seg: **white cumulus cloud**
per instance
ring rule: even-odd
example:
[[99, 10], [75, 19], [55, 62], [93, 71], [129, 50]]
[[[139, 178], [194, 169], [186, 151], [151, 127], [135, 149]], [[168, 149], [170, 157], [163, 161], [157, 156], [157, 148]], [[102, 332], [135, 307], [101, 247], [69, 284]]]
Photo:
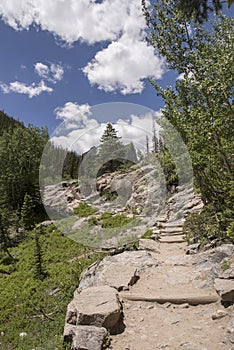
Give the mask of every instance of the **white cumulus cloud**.
[[49, 93], [53, 91], [53, 89], [52, 88], [45, 85], [44, 81], [42, 81], [37, 85], [34, 83], [30, 84], [32, 85], [27, 85], [21, 82], [17, 81], [13, 82], [12, 82], [8, 85], [0, 82], [0, 87], [5, 94], [13, 92], [16, 93], [28, 95], [29, 98], [36, 97], [34, 96], [38, 96], [43, 92], [47, 92]]
[[51, 63], [50, 66], [49, 66], [40, 62], [38, 62], [34, 65], [35, 71], [40, 77], [41, 77], [45, 79], [54, 83], [63, 79], [64, 70], [62, 66], [58, 64]]
[[[100, 123], [95, 118], [95, 114], [92, 110], [92, 107], [87, 104], [81, 105], [72, 102], [68, 102], [62, 107], [56, 108], [55, 111], [56, 117], [65, 121], [56, 130], [52, 136], [52, 140], [55, 145], [76, 151], [81, 154], [89, 150], [91, 147], [100, 145], [100, 139], [106, 127], [106, 123]], [[159, 131], [159, 126], [155, 123], [155, 119], [161, 115], [161, 111], [157, 112], [150, 111], [139, 115], [130, 113], [128, 118], [124, 120], [120, 118], [114, 123], [112, 123], [113, 127], [118, 131], [118, 135], [121, 136], [124, 144], [133, 143], [136, 149], [141, 149], [144, 153], [146, 150], [146, 134], [151, 141], [152, 137], [153, 124]], [[118, 108], [117, 104], [113, 104], [113, 108]]]
[[[145, 40], [146, 32], [146, 24], [142, 9], [141, 0], [105, 0], [101, 1], [93, 0], [8, 0], [0, 2], [0, 15], [6, 23], [16, 30], [29, 29], [30, 25], [35, 24], [43, 30], [47, 30], [70, 45], [78, 41], [90, 44], [101, 42], [107, 42], [108, 46], [104, 49], [99, 51], [91, 61], [87, 63], [83, 70], [91, 85], [97, 85], [99, 89], [109, 92], [114, 91], [120, 91], [123, 95], [134, 93], [141, 93], [144, 88], [144, 79], [151, 77], [157, 79], [161, 78], [165, 70], [163, 66], [163, 61], [160, 57], [155, 55], [154, 49], [146, 44]], [[48, 74], [52, 74], [54, 80], [60, 80], [63, 74], [62, 70], [55, 66], [48, 67], [42, 63], [37, 69], [42, 75], [43, 79], [48, 79]]]
[[112, 43], [106, 48], [98, 52], [95, 57], [83, 70], [92, 85], [97, 84], [98, 88], [107, 92], [119, 90], [124, 95], [131, 93], [141, 93], [144, 88], [144, 84], [143, 80], [148, 77], [161, 78], [164, 71], [162, 60], [157, 57], [154, 53], [154, 49], [146, 44], [146, 42], [137, 40], [131, 40], [133, 39], [126, 36]]

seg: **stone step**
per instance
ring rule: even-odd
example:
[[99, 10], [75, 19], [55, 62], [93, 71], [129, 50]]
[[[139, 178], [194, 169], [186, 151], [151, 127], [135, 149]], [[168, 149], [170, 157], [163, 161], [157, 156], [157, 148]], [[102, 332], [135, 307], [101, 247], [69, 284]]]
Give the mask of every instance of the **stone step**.
[[164, 236], [158, 239], [160, 240], [157, 240], [161, 243], [182, 243], [187, 242], [181, 237], [182, 238], [178, 237], [179, 238], [172, 236]]
[[170, 233], [168, 234], [173, 233], [179, 232], [181, 233], [183, 232], [182, 228], [176, 227], [172, 228], [172, 227], [167, 228], [169, 227], [167, 227], [160, 229], [160, 232], [163, 233]]
[[183, 228], [183, 222], [164, 222], [166, 223], [162, 223], [161, 226], [163, 228], [167, 227], [168, 228]]
[[161, 236], [162, 237], [166, 237], [171, 236], [169, 237], [174, 236], [183, 236], [183, 232], [182, 231], [178, 232], [171, 233], [165, 232], [167, 231], [163, 232], [161, 231], [160, 237]]
[[197, 305], [201, 305], [213, 303], [217, 302], [219, 299], [218, 295], [214, 292], [215, 293], [205, 294], [207, 295], [202, 294], [198, 295], [196, 294], [192, 295], [168, 296], [153, 295], [149, 296], [133, 294], [121, 293], [121, 298], [133, 301], [138, 301], [155, 302], [161, 304], [167, 303], [176, 304], [187, 304], [195, 306]]

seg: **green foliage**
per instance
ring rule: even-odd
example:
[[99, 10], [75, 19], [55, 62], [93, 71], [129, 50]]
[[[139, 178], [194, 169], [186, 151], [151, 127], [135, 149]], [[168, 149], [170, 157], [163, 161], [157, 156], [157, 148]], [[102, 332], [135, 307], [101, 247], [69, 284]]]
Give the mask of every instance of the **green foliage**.
[[138, 215], [139, 214], [137, 209], [135, 208], [132, 209], [132, 214], [134, 215]]
[[11, 259], [14, 259], [10, 252], [8, 248], [11, 246], [11, 242], [9, 234], [10, 221], [9, 218], [9, 213], [6, 209], [1, 211], [0, 214], [0, 251], [6, 252]]
[[107, 217], [103, 219], [102, 220], [102, 225], [101, 223], [102, 228], [116, 228], [124, 226], [128, 224], [135, 219], [133, 218], [135, 217], [130, 218], [123, 214], [119, 214], [121, 215], [118, 215]]
[[88, 220], [88, 224], [91, 226], [97, 226], [98, 224], [98, 219], [94, 216], [92, 217]]
[[225, 259], [224, 259], [221, 264], [221, 268], [224, 272], [225, 271], [230, 268], [230, 263]]
[[6, 208], [12, 210], [20, 210], [26, 193], [32, 197], [36, 205], [35, 208], [35, 212], [40, 213], [42, 210], [39, 188], [39, 168], [42, 152], [48, 137], [47, 130], [43, 128], [36, 128], [29, 125], [28, 129], [19, 124], [21, 123], [15, 123], [15, 126], [12, 130], [9, 126], [3, 133], [0, 140], [0, 208]]
[[220, 230], [220, 226], [214, 209], [211, 205], [204, 207], [201, 213], [195, 213], [191, 214], [187, 217], [183, 227], [183, 232], [185, 236], [188, 243], [195, 243], [197, 242], [206, 243], [213, 239], [218, 238], [221, 240], [225, 234]]
[[153, 232], [151, 229], [149, 229], [140, 237], [143, 239], [148, 239], [152, 238]]
[[[206, 0], [180, 0], [175, 2], [176, 5], [181, 13], [182, 16], [186, 18], [187, 21], [191, 18], [200, 23], [204, 23], [203, 22], [208, 20], [209, 16], [210, 13], [215, 12], [216, 15], [220, 14], [220, 12], [222, 9], [224, 1], [218, 0], [214, 0], [210, 1]], [[227, 0], [228, 6], [229, 8], [233, 2], [233, 0]]]
[[38, 232], [36, 232], [34, 237], [35, 241], [34, 256], [34, 275], [35, 279], [43, 280], [45, 278], [46, 274], [44, 270], [43, 263], [43, 254], [41, 245], [40, 241], [40, 237]]
[[187, 23], [174, 6], [174, 1], [159, 0], [149, 11], [145, 9], [146, 17], [150, 32], [148, 41], [167, 61], [168, 68], [176, 70], [184, 77], [177, 80], [175, 88], [169, 87], [163, 89], [156, 83], [152, 81], [159, 94], [163, 97], [165, 104], [163, 111], [164, 118], [169, 121], [180, 134], [190, 154], [196, 185], [200, 190], [204, 203], [213, 207], [215, 222], [211, 224], [211, 233], [204, 229], [205, 238], [213, 235], [225, 238], [227, 228], [230, 224], [230, 218], [234, 216], [233, 207], [234, 196], [233, 183], [233, 148], [234, 136], [232, 131], [234, 114], [233, 105], [233, 57], [232, 50], [234, 43], [234, 19], [222, 17], [211, 23], [209, 30], [191, 21]]
[[97, 209], [92, 207], [92, 206], [86, 203], [82, 202], [80, 202], [78, 206], [79, 207], [74, 208], [74, 213], [78, 215], [80, 217], [86, 217], [91, 215], [95, 213], [96, 211], [97, 213]]
[[229, 226], [227, 228], [227, 236], [234, 244], [234, 222], [231, 222]]
[[[17, 349], [22, 350], [30, 350], [34, 348], [50, 350], [58, 349], [62, 350], [62, 336], [67, 305], [71, 301], [74, 291], [77, 286], [81, 272], [95, 261], [102, 256], [95, 254], [87, 248], [61, 235], [62, 234], [58, 231], [48, 227], [40, 237], [40, 241], [43, 248], [43, 259], [44, 263], [47, 268], [48, 275], [44, 280], [34, 279], [34, 269], [32, 269], [32, 261], [34, 256], [35, 242], [34, 235], [29, 235], [25, 241], [20, 243], [17, 247], [10, 248], [10, 252], [18, 258], [14, 261], [6, 259], [6, 254], [0, 253], [0, 270], [7, 270], [9, 274], [0, 274], [0, 281], [1, 286], [0, 293], [0, 316], [1, 332], [5, 333], [1, 338], [1, 350]], [[22, 338], [18, 335], [22, 332], [26, 332], [27, 336]]]
[[111, 218], [114, 214], [115, 213], [109, 212], [104, 212], [106, 213], [102, 213], [100, 219], [103, 220]]
[[161, 166], [166, 180], [166, 184], [167, 190], [169, 190], [173, 187], [171, 186], [178, 186], [178, 174], [176, 168], [175, 162], [173, 160], [172, 156], [169, 151], [166, 147], [163, 147], [157, 155], [158, 160], [159, 160]]
[[21, 223], [24, 229], [26, 230], [30, 230], [34, 227], [35, 221], [34, 208], [34, 204], [32, 199], [31, 196], [26, 193], [25, 195], [23, 204], [21, 210]]
[[118, 198], [118, 194], [116, 193], [112, 193], [106, 192], [102, 194], [102, 198], [106, 199], [104, 200], [110, 202], [114, 201]]
[[[110, 122], [108, 123], [104, 132], [100, 140], [100, 144], [99, 148], [98, 159], [99, 164], [101, 164], [101, 167], [98, 171], [97, 177], [101, 176], [102, 174], [115, 171], [119, 169], [124, 166], [127, 166], [130, 162], [130, 167], [135, 160], [136, 162], [136, 154], [135, 149], [132, 143], [128, 145], [124, 146], [121, 141], [121, 137], [117, 137], [117, 132]], [[124, 160], [125, 157], [128, 157], [129, 161]]]

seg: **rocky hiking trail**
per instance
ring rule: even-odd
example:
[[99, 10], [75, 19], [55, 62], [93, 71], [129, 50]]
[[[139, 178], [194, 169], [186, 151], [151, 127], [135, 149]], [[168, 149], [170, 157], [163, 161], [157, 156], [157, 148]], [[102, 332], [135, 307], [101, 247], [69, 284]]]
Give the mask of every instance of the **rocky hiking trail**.
[[[166, 209], [160, 215], [151, 227], [153, 232], [152, 239], [140, 239], [138, 250], [132, 251], [114, 252], [91, 266], [82, 273], [79, 285], [74, 294], [74, 298], [68, 305], [64, 330], [64, 338], [65, 344], [69, 343], [69, 349], [76, 350], [102, 350], [105, 344], [112, 350], [154, 350], [159, 349], [180, 350], [234, 350], [234, 247], [231, 243], [213, 248], [207, 245], [206, 249], [200, 250], [198, 243], [188, 246], [183, 237], [182, 228], [185, 214], [199, 211], [202, 206], [200, 199], [195, 195], [191, 189], [177, 191], [169, 200]], [[183, 214], [178, 219], [178, 212]]]

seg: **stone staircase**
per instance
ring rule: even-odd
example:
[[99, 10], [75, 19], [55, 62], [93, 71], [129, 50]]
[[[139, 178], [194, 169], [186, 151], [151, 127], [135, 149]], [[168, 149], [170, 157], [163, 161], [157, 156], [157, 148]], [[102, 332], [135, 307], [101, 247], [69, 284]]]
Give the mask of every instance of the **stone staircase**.
[[102, 350], [109, 330], [111, 341], [108, 348], [115, 350], [155, 350], [159, 349], [174, 350], [234, 350], [234, 305], [226, 309], [219, 302], [228, 300], [232, 305], [234, 301], [234, 261], [232, 271], [227, 276], [223, 274], [220, 268], [224, 259], [234, 258], [234, 247], [230, 245], [215, 248], [209, 252], [203, 252], [193, 255], [185, 254], [187, 244], [184, 239], [182, 227], [186, 216], [190, 212], [197, 212], [203, 207], [200, 198], [194, 194], [192, 190], [180, 188], [178, 192], [170, 198], [165, 209], [157, 219], [152, 228], [153, 234], [153, 239], [140, 239], [138, 251], [125, 251], [115, 255], [109, 256], [91, 266], [81, 274], [80, 284], [74, 294], [74, 298], [68, 306], [64, 331], [64, 340], [66, 344], [70, 343], [70, 350]]

